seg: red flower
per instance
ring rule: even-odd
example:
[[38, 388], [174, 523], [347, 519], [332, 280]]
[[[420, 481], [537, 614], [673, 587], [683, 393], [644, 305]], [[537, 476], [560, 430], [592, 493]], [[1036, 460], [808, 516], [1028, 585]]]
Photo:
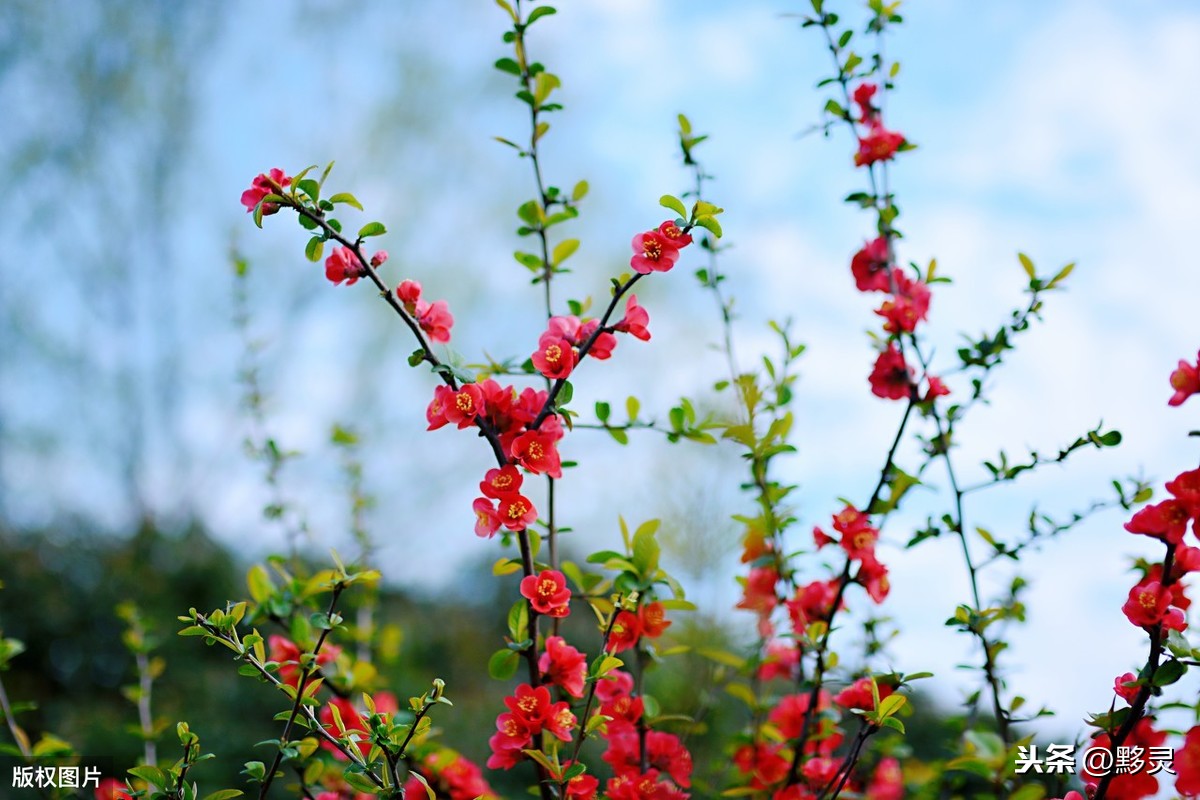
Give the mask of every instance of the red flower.
[[[808, 692], [786, 695], [779, 700], [770, 713], [768, 718], [778, 729], [780, 734], [786, 739], [796, 739], [800, 736], [810, 705], [810, 697]], [[823, 693], [818, 698], [818, 709], [828, 706], [828, 695]]]
[[621, 652], [635, 646], [643, 633], [639, 617], [634, 613], [624, 610], [619, 612], [611, 627], [608, 639], [607, 650], [611, 653]]
[[950, 389], [943, 382], [939, 376], [927, 376], [927, 389], [925, 394], [922, 399], [922, 402], [929, 403], [938, 397], [951, 395]]
[[870, 125], [868, 134], [859, 140], [859, 149], [855, 156], [854, 161], [856, 166], [861, 166], [873, 164], [879, 161], [891, 160], [899, 148], [905, 144], [905, 137], [900, 133], [887, 130], [877, 121], [873, 121]]
[[877, 115], [877, 111], [872, 104], [872, 100], [877, 91], [877, 85], [868, 82], [859, 85], [854, 91], [852, 96], [853, 102], [860, 107], [860, 111], [859, 120], [863, 123], [870, 123]]
[[650, 638], [657, 638], [673, 623], [665, 618], [665, 609], [662, 603], [655, 601], [639, 607], [637, 614], [640, 626], [644, 635]]
[[525, 431], [516, 437], [511, 444], [510, 454], [513, 459], [531, 473], [538, 474], [544, 473], [553, 478], [557, 479], [562, 477], [561, 462], [555, 443], [555, 439], [552, 434], [544, 430]]
[[[299, 662], [303, 654], [297, 645], [289, 639], [280, 635], [270, 635], [268, 639], [268, 660], [278, 662], [280, 666], [277, 674], [282, 683], [298, 688], [301, 673]], [[341, 654], [341, 648], [335, 645], [325, 645], [317, 656], [315, 662], [317, 667], [323, 666], [335, 660]]]
[[[875, 706], [871, 688], [871, 679], [865, 677], [857, 680], [853, 684], [834, 696], [833, 701], [842, 707], [866, 710], [873, 710]], [[877, 684], [876, 686], [881, 700], [894, 693], [894, 688], [885, 684]]]
[[520, 593], [530, 601], [531, 606], [537, 613], [556, 618], [566, 617], [570, 614], [569, 603], [572, 594], [567, 586], [565, 577], [561, 572], [554, 570], [544, 570], [538, 575], [529, 575], [522, 579], [520, 586]]
[[549, 690], [543, 686], [533, 687], [527, 684], [522, 684], [517, 687], [513, 696], [505, 698], [504, 702], [512, 714], [514, 720], [529, 731], [532, 736], [541, 732], [546, 717], [552, 707]]
[[501, 516], [491, 501], [486, 498], [477, 498], [473, 504], [473, 509], [476, 515], [475, 534], [482, 538], [492, 538], [502, 524]]
[[521, 495], [513, 493], [499, 499], [498, 515], [503, 525], [510, 530], [517, 531], [525, 529], [537, 519], [537, 512], [531, 501]]
[[753, 611], [761, 615], [768, 615], [778, 603], [776, 588], [779, 577], [777, 570], [773, 567], [758, 567], [752, 569], [746, 579], [738, 578], [739, 582], [744, 581], [744, 594], [742, 599], [736, 607]]
[[910, 396], [912, 385], [912, 371], [906, 364], [903, 356], [893, 343], [889, 343], [888, 348], [879, 355], [869, 377], [872, 393], [884, 399], [904, 399]]
[[1187, 525], [1191, 518], [1186, 507], [1177, 500], [1169, 499], [1159, 503], [1147, 506], [1138, 511], [1124, 527], [1129, 532], [1148, 535], [1174, 545], [1179, 545], [1182, 541]]
[[866, 589], [867, 593], [876, 604], [882, 603], [890, 591], [890, 584], [887, 567], [877, 560], [873, 553], [863, 555], [859, 570], [854, 580]]
[[866, 800], [902, 800], [904, 793], [904, 785], [903, 776], [899, 762], [896, 758], [890, 756], [882, 758], [876, 768], [874, 775], [866, 793]]
[[885, 237], [878, 237], [865, 245], [852, 257], [851, 268], [858, 290], [863, 292], [876, 291], [890, 291], [888, 242]]
[[884, 330], [890, 333], [913, 332], [918, 322], [927, 317], [931, 296], [931, 292], [923, 282], [910, 279], [902, 272], [898, 270], [892, 273], [896, 284], [894, 296], [883, 303], [875, 313], [885, 318]]
[[378, 268], [388, 261], [389, 255], [386, 250], [380, 250], [373, 254], [370, 260], [371, 267]]
[[415, 305], [415, 312], [416, 320], [421, 329], [434, 342], [447, 343], [450, 339], [450, 331], [454, 323], [454, 319], [448, 308], [447, 301], [439, 300], [431, 304], [424, 301], [417, 301]]
[[530, 356], [536, 369], [544, 376], [552, 380], [565, 379], [570, 375], [577, 361], [576, 353], [570, 343], [565, 339], [557, 336], [552, 332], [548, 331], [540, 337], [537, 350]]
[[1175, 787], [1176, 791], [1182, 795], [1195, 796], [1200, 795], [1200, 725], [1190, 729], [1186, 734], [1183, 746], [1175, 753], [1173, 765], [1177, 775]]
[[507, 495], [517, 493], [522, 486], [523, 478], [519, 471], [512, 464], [507, 464], [500, 468], [491, 469], [486, 473], [484, 481], [480, 483], [480, 490], [488, 498], [499, 499]]
[[802, 629], [811, 622], [819, 620], [827, 620], [832, 612], [839, 581], [834, 578], [827, 581], [814, 581], [798, 589], [795, 596], [786, 603], [793, 625], [797, 629]]
[[546, 651], [540, 656], [539, 669], [548, 681], [560, 687], [568, 694], [576, 698], [582, 698], [585, 684], [587, 669], [587, 661], [585, 655], [575, 648], [567, 644], [562, 636], [551, 636], [546, 639]]
[[[267, 174], [261, 174], [253, 180], [250, 188], [243, 192], [241, 196], [241, 202], [246, 208], [251, 213], [261, 200], [268, 194], [279, 194], [283, 188], [291, 184], [292, 179], [284, 174], [281, 169], [274, 168]], [[274, 214], [279, 210], [279, 206], [273, 203], [263, 204], [262, 211], [263, 216]]]
[[426, 411], [426, 417], [429, 424], [427, 430], [431, 431], [441, 428], [449, 423], [446, 413], [447, 409], [454, 401], [455, 393], [450, 387], [443, 384], [435, 387], [434, 396]]
[[[678, 786], [688, 787], [693, 766], [691, 754], [676, 735], [658, 731], [649, 731], [646, 735], [646, 754], [648, 765], [655, 770], [668, 773]], [[609, 749], [602, 757], [618, 775], [636, 776], [640, 771], [640, 746], [638, 734], [635, 729], [631, 729], [609, 737]]]
[[[1143, 758], [1141, 768], [1135, 772], [1117, 772], [1108, 786], [1107, 797], [1117, 800], [1136, 800], [1155, 793], [1158, 788], [1157, 779], [1150, 773], [1151, 759]], [[1160, 747], [1166, 739], [1167, 733], [1153, 730], [1153, 718], [1145, 717], [1138, 721], [1121, 747], [1140, 748], [1142, 753], [1149, 753], [1151, 747]], [[1112, 743], [1108, 734], [1102, 733], [1095, 737], [1089, 751], [1096, 749], [1110, 750]], [[1082, 776], [1089, 788], [1094, 788], [1099, 782], [1099, 775], [1094, 775], [1088, 771], [1088, 757], [1085, 752]]]
[[645, 308], [639, 305], [636, 295], [630, 295], [627, 301], [625, 315], [622, 319], [614, 325], [614, 330], [627, 333], [643, 341], [650, 341], [651, 335], [647, 328], [649, 316]]
[[[531, 743], [532, 733], [529, 725], [524, 721], [524, 717], [514, 713], [502, 713], [497, 717], [496, 724], [497, 732], [488, 740], [492, 753], [485, 765], [490, 769], [510, 769], [518, 763], [524, 755], [520, 752]], [[521, 688], [530, 688], [526, 686], [518, 688], [518, 694]], [[513, 698], [506, 698], [506, 703]], [[548, 703], [549, 697], [548, 692], [546, 698]]]
[[750, 777], [750, 787], [761, 790], [778, 783], [786, 778], [791, 761], [781, 753], [782, 746], [759, 743], [742, 745], [734, 754], [733, 763], [741, 773]]
[[[1184, 505], [1190, 515], [1195, 518], [1200, 518], [1200, 468], [1182, 473], [1172, 480], [1165, 484], [1165, 488], [1178, 500]], [[1194, 525], [1193, 531], [1199, 533]]]
[[1162, 586], [1158, 581], [1151, 580], [1137, 584], [1130, 591], [1128, 599], [1122, 608], [1123, 612], [1134, 625], [1145, 628], [1149, 628], [1160, 623], [1167, 629], [1183, 630], [1186, 626], [1182, 612], [1177, 608], [1172, 607], [1173, 593], [1171, 588]]
[[407, 311], [411, 314], [415, 314], [415, 304], [420, 300], [422, 289], [420, 283], [414, 280], [403, 280], [396, 289], [396, 294], [398, 298], [404, 305]]
[[[617, 344], [617, 338], [610, 332], [606, 330], [598, 333], [587, 352], [588, 356], [601, 360], [606, 360], [610, 358]], [[594, 319], [584, 323], [581, 327], [576, 345], [581, 347], [598, 329], [600, 325], [599, 320]]]
[[831, 783], [838, 771], [840, 762], [828, 757], [817, 757], [807, 761], [802, 768], [802, 773], [809, 786], [814, 789], [819, 789]]
[[1181, 404], [1189, 397], [1194, 394], [1200, 393], [1200, 355], [1198, 355], [1197, 365], [1193, 365], [1183, 360], [1179, 361], [1178, 368], [1170, 374], [1170, 383], [1175, 392], [1168, 402], [1170, 406], [1177, 406]]
[[758, 668], [758, 676], [760, 680], [767, 681], [777, 677], [786, 680], [794, 680], [800, 658], [800, 651], [795, 644], [784, 641], [770, 641], [766, 647], [766, 652]]
[[1137, 676], [1130, 672], [1127, 672], [1116, 678], [1114, 682], [1114, 692], [1132, 706], [1141, 686], [1137, 682]]
[[666, 220], [658, 227], [658, 233], [667, 239], [677, 249], [681, 249], [692, 243], [693, 240], [691, 235], [683, 232], [673, 220]]
[[361, 266], [353, 250], [346, 247], [338, 247], [325, 261], [327, 279], [337, 285], [345, 282], [347, 286], [352, 285], [364, 274]]
[[631, 243], [634, 253], [630, 263], [633, 270], [641, 274], [647, 274], [653, 271], [665, 272], [671, 269], [679, 258], [679, 249], [673, 240], [656, 231], [649, 231], [635, 235]]
[[[109, 777], [101, 780], [94, 792], [94, 796], [95, 800], [130, 800], [130, 796], [127, 792], [125, 783], [115, 778]], [[244, 204], [246, 195], [243, 195], [243, 202]]]
[[460, 430], [473, 425], [477, 416], [484, 414], [485, 410], [482, 389], [476, 384], [466, 384], [458, 392], [452, 392], [444, 408], [443, 412], [447, 422], [456, 424]]
[[[592, 775], [584, 773], [574, 777], [567, 782], [565, 794], [568, 800], [594, 800], [599, 786], [599, 779]], [[564, 771], [574, 763], [568, 760], [563, 762]]]
[[[319, 711], [319, 719], [328, 732], [337, 738], [343, 735], [334, 721], [333, 707], [336, 707], [344, 731], [359, 733], [353, 738], [360, 742], [365, 741], [368, 730], [366, 719], [349, 700], [339, 697], [334, 697]], [[377, 713], [386, 716], [394, 713], [399, 709], [395, 696], [388, 692], [379, 692], [374, 698]], [[331, 752], [337, 760], [343, 761], [347, 760], [347, 756], [327, 741], [321, 740], [321, 746]]]

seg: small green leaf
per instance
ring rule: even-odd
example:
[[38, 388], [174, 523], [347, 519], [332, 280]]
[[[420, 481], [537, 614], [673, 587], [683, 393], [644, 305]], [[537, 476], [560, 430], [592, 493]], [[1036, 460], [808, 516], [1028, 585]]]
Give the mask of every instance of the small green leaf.
[[589, 183], [585, 180], [580, 180], [573, 188], [571, 199], [576, 202], [579, 201], [585, 197], [589, 190]]
[[488, 675], [494, 679], [504, 681], [513, 677], [519, 667], [520, 655], [515, 651], [505, 648], [492, 654], [488, 662]]
[[683, 203], [677, 198], [671, 195], [663, 195], [660, 199], [660, 205], [671, 210], [676, 212], [679, 217], [687, 218], [687, 210]]
[[361, 211], [363, 210], [363, 207], [353, 194], [344, 192], [342, 193], [338, 193], [329, 198], [330, 202], [335, 203], [343, 203], [351, 206]]
[[532, 25], [536, 20], [542, 17], [552, 15], [556, 13], [556, 8], [549, 6], [540, 6], [533, 9], [526, 21], [526, 26]]
[[387, 232], [385, 227], [382, 223], [376, 222], [369, 222], [362, 227], [358, 233], [358, 238], [364, 238], [381, 235]]
[[320, 237], [313, 237], [307, 243], [305, 249], [306, 258], [311, 262], [317, 262], [321, 260], [323, 254], [324, 242]]
[[496, 69], [517, 76], [521, 76], [521, 71], [519, 65], [514, 59], [505, 57], [496, 61], [494, 65]]
[[1036, 279], [1036, 274], [1034, 265], [1031, 259], [1026, 254], [1018, 252], [1018, 258], [1027, 276], [1032, 280]]
[[715, 218], [711, 216], [704, 216], [696, 219], [695, 223], [697, 227], [702, 227], [710, 231], [715, 237], [720, 238], [722, 235], [722, 228]]
[[203, 800], [230, 800], [237, 797], [243, 796], [243, 791], [236, 789], [222, 789], [207, 795]]
[[552, 254], [552, 263], [556, 266], [564, 261], [576, 252], [580, 245], [579, 239], [567, 239], [558, 243], [554, 248]]

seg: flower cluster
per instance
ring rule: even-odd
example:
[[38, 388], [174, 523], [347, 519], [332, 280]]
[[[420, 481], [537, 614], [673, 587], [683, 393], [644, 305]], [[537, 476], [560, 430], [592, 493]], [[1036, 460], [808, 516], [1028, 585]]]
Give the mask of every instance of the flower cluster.
[[[1170, 498], [1141, 508], [1124, 526], [1128, 532], [1157, 539], [1167, 548], [1162, 562], [1143, 564], [1141, 578], [1130, 590], [1122, 610], [1130, 623], [1144, 629], [1158, 646], [1170, 631], [1184, 631], [1187, 626], [1185, 613], [1190, 604], [1182, 582], [1189, 573], [1200, 572], [1200, 547], [1184, 543], [1188, 528], [1200, 540], [1200, 468], [1180, 473], [1164, 485]], [[1151, 747], [1162, 751], [1168, 733], [1153, 729], [1154, 718], [1148, 715], [1138, 719], [1125, 737], [1103, 730], [1094, 737], [1090, 750], [1137, 752], [1150, 752]], [[1108, 783], [1106, 796], [1126, 800], [1138, 800], [1159, 791], [1153, 759], [1146, 759], [1133, 769], [1118, 772]], [[1185, 796], [1200, 796], [1200, 725], [1187, 732], [1183, 747], [1175, 753], [1176, 791]], [[1127, 671], [1114, 680], [1113, 692], [1140, 715], [1152, 690], [1150, 680], [1154, 673], [1144, 678]], [[1200, 386], [1195, 379], [1196, 369], [1182, 360], [1178, 368], [1171, 376], [1171, 385], [1177, 392], [1169, 401], [1171, 405], [1179, 405]], [[1084, 776], [1090, 794], [1099, 788], [1103, 775], [1092, 775], [1085, 770]]]
[[601, 360], [609, 359], [617, 343], [616, 337], [607, 330], [601, 330], [599, 320], [594, 319], [583, 323], [576, 316], [556, 316], [549, 320], [547, 329], [539, 338], [538, 349], [530, 356], [534, 366], [543, 376], [552, 380], [565, 379], [570, 375], [580, 358], [581, 350], [591, 341], [586, 354]]
[[1190, 603], [1180, 582], [1184, 575], [1200, 569], [1200, 549], [1183, 543], [1183, 538], [1190, 522], [1194, 536], [1200, 537], [1200, 469], [1183, 472], [1165, 485], [1172, 497], [1159, 503], [1147, 506], [1138, 511], [1125, 526], [1127, 531], [1160, 539], [1170, 548], [1171, 555], [1169, 573], [1164, 576], [1164, 563], [1156, 563], [1147, 568], [1139, 581], [1131, 588], [1128, 599], [1122, 610], [1131, 623], [1149, 630], [1161, 625], [1166, 630], [1183, 630], [1186, 626], [1184, 612]]
[[892, 159], [897, 151], [906, 144], [905, 137], [900, 133], [888, 130], [883, 126], [880, 109], [874, 104], [873, 99], [878, 87], [870, 82], [859, 85], [853, 94], [853, 100], [860, 110], [858, 121], [867, 128], [866, 134], [859, 136], [859, 147], [854, 159], [856, 166], [867, 166], [878, 162]]
[[601, 758], [612, 768], [615, 776], [606, 783], [606, 795], [610, 798], [680, 800], [689, 796], [680, 789], [690, 787], [693, 766], [691, 754], [677, 735], [653, 730], [644, 731], [646, 761], [644, 770], [641, 758], [642, 746], [640, 728], [644, 708], [641, 697], [633, 697], [634, 683], [632, 676], [622, 670], [614, 670], [596, 685], [596, 694], [601, 706], [595, 713], [609, 717], [602, 730], [607, 747]]
[[490, 769], [510, 769], [524, 758], [523, 750], [532, 746], [535, 738], [544, 731], [564, 742], [572, 741], [572, 733], [577, 726], [577, 720], [566, 701], [552, 702], [549, 689], [545, 686], [532, 687], [528, 683], [517, 686], [514, 695], [505, 698], [504, 702], [510, 711], [500, 714], [496, 721], [497, 732], [488, 740], [493, 753], [486, 762]]

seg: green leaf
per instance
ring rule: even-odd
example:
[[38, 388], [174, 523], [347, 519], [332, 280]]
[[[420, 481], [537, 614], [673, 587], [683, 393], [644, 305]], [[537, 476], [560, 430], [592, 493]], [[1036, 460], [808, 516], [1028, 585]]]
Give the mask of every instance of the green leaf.
[[203, 800], [230, 800], [237, 797], [243, 796], [243, 791], [238, 789], [222, 789], [207, 795]]
[[[408, 775], [417, 779], [424, 787], [427, 793], [427, 800], [437, 800], [436, 793], [422, 774], [415, 770], [409, 770]], [[415, 800], [415, 798], [409, 798], [409, 800]], [[502, 0], [498, 0], [500, 3]]]
[[533, 9], [526, 21], [526, 26], [532, 25], [536, 20], [542, 17], [552, 15], [556, 13], [556, 8], [549, 6], [540, 6]]
[[[507, 12], [514, 23], [518, 22], [518, 18], [512, 6], [505, 0], [495, 0], [496, 4]], [[433, 800], [432, 796], [429, 800]]]
[[626, 401], [626, 409], [629, 421], [632, 422], [636, 419], [640, 410], [640, 404], [639, 399], [633, 396], [629, 396]]
[[881, 720], [894, 715], [904, 706], [907, 700], [905, 696], [898, 694], [892, 694], [881, 701], [878, 706], [878, 715]]
[[567, 405], [573, 397], [573, 385], [568, 381], [564, 381], [556, 399], [556, 406], [561, 407]]
[[564, 261], [576, 252], [580, 245], [579, 239], [567, 239], [560, 242], [554, 247], [551, 258], [552, 264], [556, 266]]
[[1031, 259], [1026, 254], [1018, 252], [1018, 258], [1027, 276], [1032, 280], [1036, 279], [1036, 274], [1034, 265]]
[[671, 195], [663, 195], [660, 199], [660, 205], [671, 210], [676, 212], [679, 217], [686, 218], [688, 215], [685, 205], [679, 199]]
[[335, 203], [343, 203], [351, 206], [361, 211], [364, 209], [360, 203], [353, 194], [344, 192], [341, 193], [338, 193], [329, 198], [330, 202]]
[[1163, 687], [1174, 683], [1180, 679], [1185, 673], [1187, 668], [1182, 662], [1172, 659], [1162, 664], [1155, 673], [1152, 682], [1155, 687]]
[[358, 238], [364, 238], [381, 235], [387, 232], [385, 227], [382, 223], [376, 222], [369, 222], [362, 227], [358, 233]]
[[696, 226], [705, 228], [718, 238], [722, 237], [722, 228], [715, 218], [711, 216], [704, 216], [696, 219], [695, 224]]
[[505, 57], [496, 61], [494, 65], [496, 69], [517, 76], [521, 76], [521, 71], [519, 65], [514, 59]]
[[597, 417], [600, 422], [605, 422], [610, 418], [611, 412], [611, 407], [609, 403], [601, 401], [595, 403], [595, 412]]
[[576, 202], [579, 201], [585, 197], [589, 190], [589, 183], [585, 180], [580, 180], [573, 188], [571, 199]]
[[319, 262], [323, 254], [324, 242], [322, 238], [318, 237], [313, 237], [307, 243], [305, 249], [306, 258], [311, 262]]
[[165, 772], [157, 767], [148, 765], [144, 765], [127, 769], [128, 773], [161, 789], [168, 788], [168, 778]]
[[320, 187], [317, 181], [310, 179], [305, 179], [297, 182], [296, 187], [310, 198], [314, 203], [319, 199]]
[[1022, 786], [1009, 795], [1009, 800], [1040, 800], [1045, 796], [1046, 788], [1040, 784], [1033, 783]]
[[254, 564], [247, 573], [247, 582], [250, 595], [257, 602], [262, 603], [274, 593], [274, 586], [265, 568], [258, 564]]
[[492, 654], [488, 662], [488, 675], [494, 679], [504, 681], [513, 677], [519, 667], [520, 655], [515, 651], [505, 648]]
[[1069, 263], [1062, 268], [1049, 282], [1046, 286], [1046, 289], [1053, 289], [1062, 281], [1066, 279], [1073, 271], [1075, 267], [1075, 263]]
[[637, 570], [642, 577], [649, 578], [657, 571], [661, 549], [655, 537], [659, 524], [659, 520], [651, 520], [638, 528], [633, 537], [633, 553], [632, 560]]

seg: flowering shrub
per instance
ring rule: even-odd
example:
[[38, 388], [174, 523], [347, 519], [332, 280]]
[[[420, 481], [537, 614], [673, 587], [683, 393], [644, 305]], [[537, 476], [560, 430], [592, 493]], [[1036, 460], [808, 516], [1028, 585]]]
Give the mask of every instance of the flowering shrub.
[[[495, 466], [464, 479], [481, 493], [473, 502], [474, 532], [505, 550], [493, 569], [497, 576], [521, 575], [487, 671], [497, 683], [483, 768], [439, 740], [433, 719], [453, 706], [441, 678], [404, 703], [382, 683], [368, 656], [358, 654], [340, 604], [346, 592], [369, 590], [382, 576], [367, 563], [310, 572], [281, 558], [250, 569], [247, 600], [181, 616], [182, 634], [231, 651], [242, 673], [285, 698], [270, 757], [244, 764], [252, 794], [330, 800], [421, 796], [459, 800], [494, 797], [486, 771], [522, 771], [532, 792], [549, 799], [667, 800], [710, 794], [791, 800], [832, 798], [979, 797], [1149, 797], [1171, 778], [1180, 795], [1200, 795], [1200, 726], [1172, 731], [1158, 721], [1173, 705], [1160, 699], [1200, 658], [1187, 639], [1187, 574], [1200, 570], [1200, 548], [1187, 544], [1188, 531], [1200, 537], [1200, 470], [1184, 471], [1164, 486], [1170, 498], [1135, 511], [1125, 528], [1163, 543], [1162, 560], [1142, 563], [1122, 611], [1149, 639], [1141, 669], [1116, 676], [1108, 711], [1095, 714], [1081, 770], [1045, 772], [1003, 671], [1004, 625], [1025, 618], [1019, 577], [999, 601], [984, 601], [978, 575], [1000, 560], [1017, 560], [1076, 524], [1034, 517], [1025, 537], [1002, 540], [969, 519], [969, 495], [1086, 449], [1117, 446], [1121, 434], [1096, 427], [1048, 459], [1032, 452], [1028, 463], [986, 462], [992, 480], [966, 487], [958, 479], [957, 426], [984, 397], [991, 374], [1071, 273], [1071, 264], [1046, 277], [1022, 254], [1029, 301], [1001, 329], [958, 350], [958, 363], [935, 365], [926, 335], [937, 285], [950, 279], [897, 257], [902, 240], [888, 166], [914, 146], [903, 133], [888, 128], [884, 101], [899, 71], [882, 53], [882, 36], [901, 21], [896, 4], [870, 0], [864, 30], [849, 28], [819, 0], [802, 24], [820, 35], [833, 60], [825, 129], [846, 128], [853, 146], [842, 154], [863, 185], [846, 198], [868, 216], [865, 235], [847, 262], [846, 286], [877, 299], [873, 355], [859, 365], [866, 389], [902, 412], [870, 496], [829, 504], [825, 523], [802, 535], [776, 460], [790, 455], [795, 368], [804, 351], [787, 326], [771, 324], [782, 350], [755, 372], [738, 364], [723, 262], [721, 208], [711, 201], [691, 122], [680, 115], [679, 144], [694, 185], [659, 199], [670, 218], [649, 217], [594, 317], [590, 299], [554, 303], [553, 283], [580, 244], [558, 232], [578, 215], [589, 186], [580, 180], [569, 193], [547, 183], [539, 152], [561, 80], [529, 55], [527, 32], [556, 9], [519, 0], [496, 0], [512, 25], [502, 36], [512, 51], [495, 65], [515, 80], [531, 124], [523, 144], [501, 139], [531, 165], [537, 193], [518, 207], [518, 236], [533, 243], [514, 257], [542, 289], [546, 328], [516, 349], [529, 357], [470, 372], [436, 347], [450, 342], [456, 321], [446, 300], [427, 300], [416, 278], [384, 278], [388, 252], [367, 253], [366, 240], [387, 233], [381, 222], [367, 221], [352, 237], [336, 215], [364, 209], [353, 193], [325, 191], [331, 172], [269, 170], [254, 178], [240, 200], [259, 227], [269, 217], [292, 213], [309, 236], [304, 253], [335, 286], [373, 285], [416, 345], [408, 363], [432, 374], [426, 429], [439, 437], [465, 431], [485, 442]], [[662, 706], [647, 688], [647, 673], [682, 656], [667, 631], [695, 606], [662, 562], [657, 520], [631, 526], [619, 518], [623, 549], [592, 552], [582, 564], [563, 557], [555, 485], [570, 475], [560, 443], [599, 427], [623, 445], [632, 429], [657, 429], [671, 441], [734, 447], [744, 459], [752, 510], [736, 518], [743, 530], [739, 600], [753, 643], [741, 653], [711, 646], [696, 653], [723, 668], [717, 683], [743, 706], [739, 733], [724, 745], [726, 769], [700, 774], [687, 743], [704, 721]], [[958, 540], [970, 590], [946, 623], [976, 643], [978, 688], [968, 700], [971, 715], [953, 756], [920, 762], [904, 739], [914, 714], [913, 683], [931, 674], [884, 672], [839, 656], [833, 634], [855, 621], [872, 637], [874, 622], [863, 610], [887, 604], [891, 579], [878, 547], [889, 517], [932, 469], [943, 469], [950, 489], [946, 512], [910, 537], [909, 548], [941, 535]], [[592, 417], [573, 405], [573, 380], [585, 380], [632, 342], [651, 342], [650, 313], [632, 290], [643, 280], [678, 281], [685, 263], [717, 301], [729, 374], [715, 383], [727, 410], [701, 416], [688, 398], [669, 411], [666, 424], [641, 419], [636, 399], [627, 403], [628, 422], [614, 423], [610, 403], [596, 403]], [[199, 797], [190, 769], [204, 759], [197, 735], [181, 722], [176, 730], [184, 756], [166, 767], [151, 753], [122, 781], [106, 777], [95, 797]], [[1182, 361], [1169, 378], [1171, 407], [1200, 392], [1200, 365]], [[1141, 482], [1117, 482], [1117, 498], [1089, 510], [1146, 503], [1152, 490]], [[898, 464], [900, 443], [910, 436], [921, 442], [921, 462], [907, 470]], [[22, 758], [44, 755], [32, 747], [5, 707]], [[446, 516], [464, 534], [472, 519], [464, 507]], [[203, 795], [208, 800], [238, 797], [243, 790], [225, 789]], [[849, 47], [858, 35], [872, 52], [866, 59]], [[968, 534], [974, 528], [987, 546], [984, 557]]]

